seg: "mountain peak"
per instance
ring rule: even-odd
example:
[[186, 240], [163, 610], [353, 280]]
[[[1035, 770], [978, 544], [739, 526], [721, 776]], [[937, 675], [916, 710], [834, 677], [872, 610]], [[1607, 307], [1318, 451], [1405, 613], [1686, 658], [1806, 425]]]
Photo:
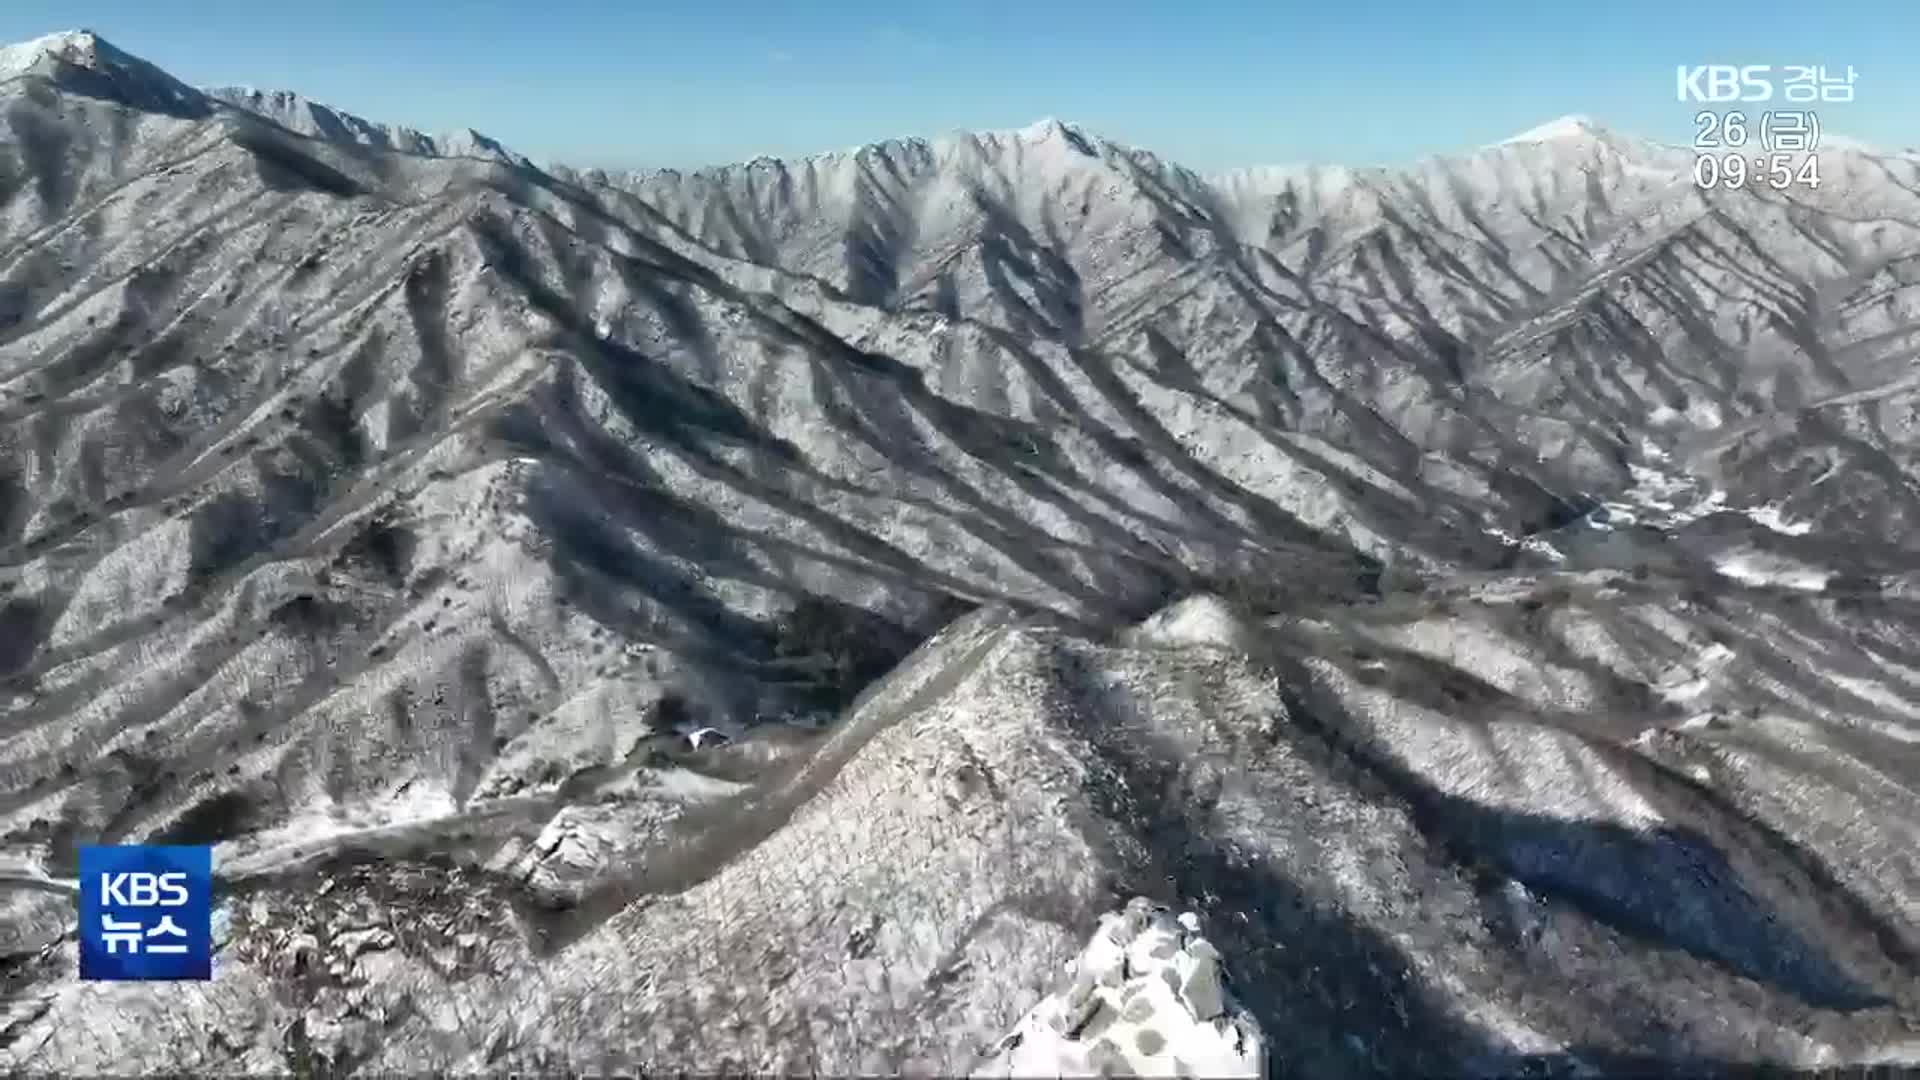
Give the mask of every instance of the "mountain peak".
[[1040, 141], [1052, 138], [1061, 138], [1079, 134], [1076, 126], [1049, 115], [1018, 130], [1016, 134], [1022, 138], [1034, 141]]
[[1500, 145], [1569, 139], [1598, 137], [1605, 134], [1604, 128], [1586, 115], [1574, 114], [1560, 117], [1503, 140]]
[[1008, 133], [1014, 141], [1042, 147], [1056, 147], [1088, 158], [1099, 158], [1098, 139], [1091, 136], [1077, 125], [1052, 117], [1046, 117], [1015, 131]]
[[115, 46], [91, 30], [82, 28], [55, 33], [18, 44], [0, 46], [0, 80], [36, 73], [61, 81], [82, 93], [113, 98], [136, 107], [179, 115], [204, 115], [208, 106], [203, 96], [158, 67]]
[[82, 28], [53, 33], [28, 41], [11, 45], [0, 45], [0, 77], [11, 77], [25, 72], [45, 58], [50, 57], [74, 66], [98, 70], [108, 65], [107, 60], [127, 57], [91, 30]]

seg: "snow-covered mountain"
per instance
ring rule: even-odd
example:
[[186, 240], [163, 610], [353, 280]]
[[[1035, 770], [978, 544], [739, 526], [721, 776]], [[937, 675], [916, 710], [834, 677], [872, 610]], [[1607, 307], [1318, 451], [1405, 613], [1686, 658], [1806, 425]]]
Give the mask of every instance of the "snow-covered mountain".
[[373, 122], [286, 91], [264, 91], [250, 87], [222, 87], [206, 91], [209, 97], [259, 115], [303, 136], [325, 141], [422, 156], [482, 158], [529, 166], [533, 163], [501, 146], [498, 142], [472, 129], [437, 137], [403, 126]]
[[[1215, 953], [1269, 1073], [1411, 1075], [1682, 1071], [1915, 1059], [1920, 1038], [1920, 669], [1916, 577], [1920, 161], [1842, 146], [1823, 150], [1820, 187], [1700, 191], [1689, 155], [1576, 118], [1402, 171], [1287, 166], [1207, 177], [1068, 123], [886, 143], [793, 161], [619, 175], [538, 167], [481, 136], [434, 139], [275, 93], [197, 90], [81, 32], [0, 52], [0, 832], [7, 985], [0, 1058], [27, 1071], [509, 1070], [1006, 1071], [1005, 1038], [1153, 977], [1045, 994], [1108, 913], [1138, 894], [1198, 921], [1147, 935], [1179, 979]], [[101, 988], [75, 982], [69, 878], [78, 842], [216, 842], [223, 942], [212, 984]], [[1121, 1057], [1160, 1069], [1171, 1032], [1130, 1020]]]

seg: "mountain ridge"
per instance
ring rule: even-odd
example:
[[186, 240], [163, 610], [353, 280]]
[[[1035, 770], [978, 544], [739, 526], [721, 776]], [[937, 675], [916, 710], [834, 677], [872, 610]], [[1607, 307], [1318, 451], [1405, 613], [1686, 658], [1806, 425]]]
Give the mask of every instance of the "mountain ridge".
[[[305, 136], [361, 142], [376, 137], [385, 148], [430, 155], [494, 157], [531, 166], [534, 160], [471, 128], [436, 135], [402, 124], [374, 120], [288, 90], [236, 85], [193, 88], [200, 94], [288, 125]], [[603, 173], [609, 176], [639, 178], [656, 174], [695, 175], [776, 162], [795, 167], [811, 162], [842, 159], [868, 152], [922, 148], [956, 140], [1020, 138], [1041, 143], [1051, 138], [1080, 139], [1127, 154], [1153, 154], [1150, 150], [1121, 143], [1091, 131], [1086, 125], [1050, 116], [1016, 128], [958, 129], [931, 136], [905, 135], [792, 157], [768, 155], [690, 167], [644, 167], [625, 169], [576, 167], [557, 159], [539, 165], [575, 174]], [[17, 75], [45, 56], [86, 67], [103, 62], [86, 57], [113, 56], [165, 75], [162, 69], [115, 46], [93, 30], [80, 28], [0, 47], [0, 75]], [[1422, 156], [1420, 161], [1471, 156], [1479, 151], [1517, 143], [1569, 138], [1622, 137], [1585, 115], [1562, 116], [1476, 150], [1442, 151]], [[1317, 164], [1250, 164], [1223, 169], [1207, 175], [1220, 176], [1314, 168], [1387, 173], [1403, 171], [1408, 167]], [[1834, 137], [1864, 152], [1870, 152], [1863, 142]]]

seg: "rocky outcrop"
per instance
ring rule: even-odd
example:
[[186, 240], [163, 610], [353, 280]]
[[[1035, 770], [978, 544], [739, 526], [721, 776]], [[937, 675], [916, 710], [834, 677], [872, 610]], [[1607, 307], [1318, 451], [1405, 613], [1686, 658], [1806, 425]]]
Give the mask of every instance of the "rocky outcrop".
[[1219, 951], [1199, 934], [1198, 920], [1189, 912], [1176, 918], [1162, 905], [1137, 897], [1121, 912], [1105, 916], [1090, 943], [1069, 968], [1065, 984], [1046, 997], [994, 1048], [994, 1061], [976, 1076], [1264, 1076], [1264, 1050], [1256, 1022], [1230, 1000]]

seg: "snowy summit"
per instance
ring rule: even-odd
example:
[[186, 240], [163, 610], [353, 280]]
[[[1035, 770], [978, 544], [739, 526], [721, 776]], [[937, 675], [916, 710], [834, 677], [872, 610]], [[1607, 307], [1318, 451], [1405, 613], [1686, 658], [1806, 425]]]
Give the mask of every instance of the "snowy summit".
[[35, 73], [58, 79], [63, 67], [82, 69], [106, 79], [129, 105], [162, 112], [204, 115], [206, 103], [202, 95], [158, 67], [115, 46], [89, 29], [74, 29], [11, 45], [0, 45], [0, 81]]
[[1500, 145], [1505, 145], [1593, 137], [1603, 134], [1603, 129], [1588, 116], [1575, 114], [1562, 117], [1537, 126], [1501, 141]]
[[[101, 65], [102, 40], [90, 30], [78, 29], [46, 35], [26, 42], [0, 46], [0, 78], [11, 78], [24, 73], [46, 57], [52, 57], [77, 66], [92, 68]], [[117, 51], [107, 44], [106, 49], [110, 54]]]

